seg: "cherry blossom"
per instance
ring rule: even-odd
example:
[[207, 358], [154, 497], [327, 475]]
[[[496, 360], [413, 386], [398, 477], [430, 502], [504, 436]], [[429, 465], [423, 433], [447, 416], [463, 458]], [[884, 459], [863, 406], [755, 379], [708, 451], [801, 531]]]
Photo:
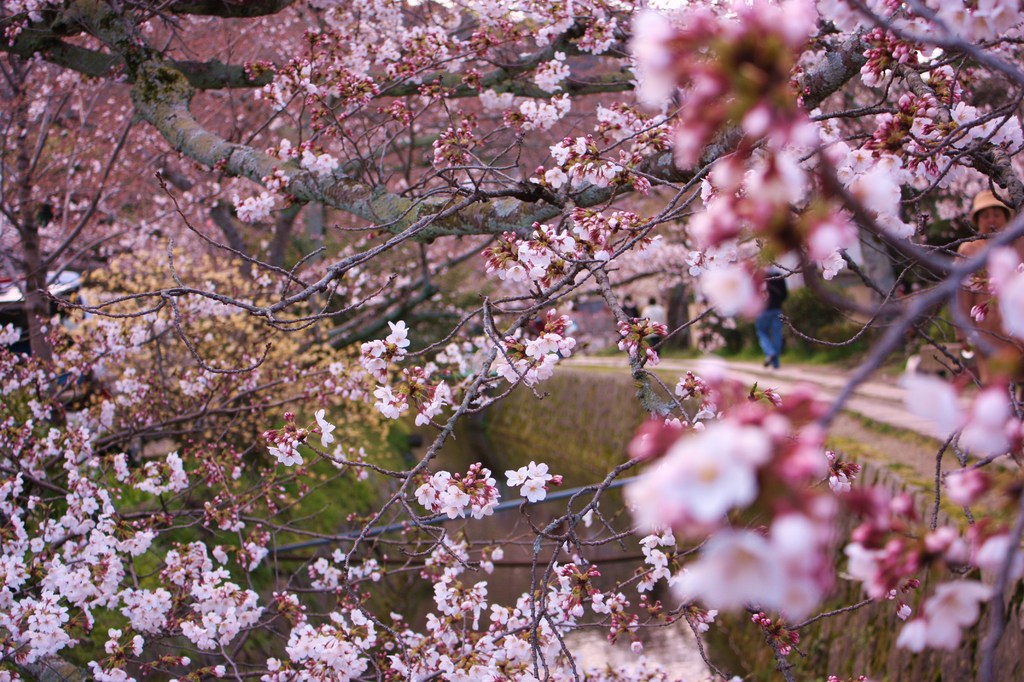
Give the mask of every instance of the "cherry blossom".
[[934, 595], [925, 601], [920, 616], [910, 621], [903, 627], [897, 640], [897, 646], [904, 647], [916, 652], [928, 647], [951, 650], [960, 642], [962, 629], [974, 623], [979, 614], [979, 603], [988, 600], [993, 592], [990, 587], [977, 581], [964, 580], [940, 585], [935, 589]]
[[262, 192], [258, 196], [248, 197], [242, 199], [235, 195], [232, 197], [239, 219], [245, 222], [258, 222], [267, 218], [275, 207], [276, 203], [276, 199], [268, 192]]
[[546, 497], [548, 484], [557, 485], [561, 484], [561, 477], [548, 473], [548, 465], [544, 463], [539, 464], [532, 461], [527, 465], [516, 470], [506, 471], [507, 484], [511, 487], [520, 487], [520, 494], [532, 503], [539, 502]]
[[321, 443], [322, 447], [326, 448], [335, 440], [333, 433], [336, 427], [325, 419], [326, 410], [321, 409], [316, 411], [315, 418], [321, 431]]
[[[1019, 88], [1019, 14], [1010, 3], [810, 0], [698, 3], [657, 13], [613, 1], [162, 3], [160, 12], [122, 11], [110, 3], [16, 0], [3, 4], [4, 182], [0, 227], [4, 299], [26, 322], [0, 327], [0, 653], [14, 666], [75, 664], [97, 680], [251, 677], [270, 680], [392, 678], [460, 680], [665, 680], [669, 673], [641, 660], [636, 670], [593, 670], [575, 654], [574, 631], [594, 627], [640, 656], [644, 631], [684, 620], [698, 636], [715, 626], [720, 610], [750, 610], [747, 626], [781, 658], [816, 635], [791, 624], [822, 609], [840, 557], [847, 576], [891, 610], [901, 647], [955, 649], [987, 600], [1012, 595], [1024, 570], [1011, 519], [991, 513], [997, 499], [1015, 507], [1021, 491], [996, 471], [1023, 443], [1010, 365], [978, 387], [914, 374], [902, 380], [908, 407], [958, 437], [936, 461], [933, 519], [907, 493], [889, 493], [825, 440], [848, 398], [822, 405], [811, 388], [742, 385], [713, 368], [652, 375], [660, 351], [692, 331], [704, 349], [761, 306], [760, 273], [774, 263], [808, 284], [814, 304], [837, 304], [849, 322], [890, 331], [856, 336], [873, 346], [857, 376], [863, 378], [919, 331], [932, 343], [955, 337], [943, 320], [1001, 321], [1007, 335], [1024, 338], [1024, 274], [1010, 239], [982, 259], [956, 256], [985, 245], [967, 226], [965, 198], [984, 187], [1018, 210], [1024, 198], [1018, 169], [1024, 138], [1012, 96]], [[644, 421], [624, 453], [585, 469], [569, 501], [551, 499], [556, 459], [506, 471], [506, 484], [525, 499], [515, 539], [495, 520], [500, 486], [485, 465], [452, 466], [448, 446], [468, 421], [542, 394], [563, 360], [604, 340], [627, 354]], [[682, 329], [622, 315], [621, 295], [680, 286], [714, 310]], [[429, 584], [427, 601], [394, 614], [377, 608], [412, 579]], [[626, 580], [594, 562], [611, 542], [627, 548]], [[608, 489], [636, 473], [625, 492], [633, 519], [617, 514]], [[495, 584], [522, 560], [533, 565], [529, 584]], [[970, 523], [938, 515], [943, 491]], [[551, 442], [573, 458], [575, 425]], [[978, 297], [968, 309], [942, 314], [965, 290]], [[398, 445], [410, 427], [429, 441], [422, 449]], [[568, 319], [569, 301], [609, 310]], [[824, 283], [849, 274], [865, 295]], [[175, 637], [194, 649], [187, 658], [166, 648]], [[61, 289], [71, 272], [82, 272], [76, 295]], [[544, 415], [562, 416], [564, 405], [541, 403]], [[949, 579], [980, 570], [988, 582]]]

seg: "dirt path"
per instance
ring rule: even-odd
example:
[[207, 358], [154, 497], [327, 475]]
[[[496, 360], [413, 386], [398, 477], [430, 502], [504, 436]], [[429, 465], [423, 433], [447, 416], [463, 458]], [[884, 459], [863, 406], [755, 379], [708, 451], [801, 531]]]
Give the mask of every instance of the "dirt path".
[[[929, 488], [934, 484], [936, 455], [948, 434], [931, 421], [912, 414], [903, 403], [903, 390], [892, 380], [883, 378], [869, 381], [858, 386], [843, 412], [835, 421], [830, 431], [829, 447], [857, 459], [884, 465], [905, 482]], [[730, 376], [738, 380], [752, 383], [756, 381], [762, 388], [776, 388], [782, 396], [799, 384], [813, 384], [825, 400], [834, 400], [848, 381], [845, 373], [826, 366], [791, 366], [776, 370], [767, 369], [756, 363], [730, 361], [724, 363]], [[571, 359], [567, 364], [576, 367], [626, 368], [625, 359], [617, 357], [584, 357]], [[678, 376], [688, 370], [699, 372], [700, 360], [664, 359], [657, 367], [658, 373]], [[956, 459], [948, 451], [943, 459], [944, 469], [954, 468]]]

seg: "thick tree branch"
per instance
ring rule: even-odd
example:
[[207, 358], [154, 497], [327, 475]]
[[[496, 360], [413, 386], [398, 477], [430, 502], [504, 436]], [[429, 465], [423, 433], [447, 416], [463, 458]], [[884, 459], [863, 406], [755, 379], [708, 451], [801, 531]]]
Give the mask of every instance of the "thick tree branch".
[[[86, 48], [63, 41], [51, 32], [36, 28], [27, 28], [19, 34], [13, 43], [0, 41], [0, 49], [28, 60], [38, 54], [49, 63], [92, 77], [101, 78], [116, 77], [126, 66], [121, 56]], [[254, 77], [249, 76], [242, 65], [224, 63], [214, 58], [206, 61], [184, 60], [168, 60], [169, 64], [185, 76], [192, 87], [201, 90], [247, 88], [260, 87], [272, 81], [272, 73], [264, 72]]]
[[248, 18], [275, 15], [293, 4], [295, 0], [179, 0], [170, 2], [152, 3], [147, 4], [159, 4], [162, 10], [177, 14], [188, 15], [215, 16], [225, 18]]
[[858, 34], [849, 37], [838, 46], [831, 46], [826, 49], [824, 54], [814, 67], [803, 72], [796, 80], [804, 105], [808, 109], [814, 109], [858, 73], [867, 60], [864, 53], [868, 46]]
[[57, 656], [47, 656], [33, 663], [21, 666], [21, 668], [39, 682], [84, 682], [90, 678], [86, 671]]
[[[323, 179], [298, 167], [294, 162], [284, 162], [250, 146], [232, 143], [201, 125], [189, 110], [195, 90], [186, 74], [176, 65], [144, 45], [126, 19], [115, 14], [109, 6], [96, 0], [81, 0], [70, 11], [82, 25], [121, 55], [127, 68], [135, 111], [145, 120], [155, 126], [175, 150], [204, 165], [222, 168], [229, 173], [261, 183], [279, 170], [287, 180], [287, 192], [301, 202], [319, 202], [347, 212], [395, 235], [450, 206], [451, 197], [416, 200], [391, 193], [382, 187], [372, 187], [348, 176], [341, 170]], [[560, 215], [563, 209], [550, 195], [527, 183], [518, 188], [492, 196], [485, 196], [455, 215], [435, 220], [417, 231], [416, 239], [427, 240], [446, 235], [498, 234], [507, 230], [526, 235], [535, 221], [543, 222]], [[850, 40], [839, 48], [843, 56], [826, 60], [804, 73], [805, 101], [820, 101], [856, 73], [857, 57], [863, 46]], [[573, 197], [577, 206], [593, 206], [607, 201], [623, 189], [590, 188]], [[681, 176], [666, 153], [652, 160], [650, 168], [654, 177], [676, 179]], [[708, 163], [732, 148], [738, 136], [724, 135], [703, 160]]]

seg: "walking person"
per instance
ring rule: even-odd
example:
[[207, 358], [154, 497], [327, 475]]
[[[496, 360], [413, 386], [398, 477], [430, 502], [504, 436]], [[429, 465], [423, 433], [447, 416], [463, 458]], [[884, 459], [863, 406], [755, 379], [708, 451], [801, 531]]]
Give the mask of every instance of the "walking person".
[[764, 367], [780, 368], [780, 357], [782, 350], [782, 305], [787, 296], [788, 292], [784, 277], [779, 271], [768, 271], [765, 283], [766, 305], [765, 310], [756, 318], [755, 327], [760, 346], [765, 356]]
[[640, 318], [641, 316], [640, 311], [635, 302], [631, 294], [626, 294], [623, 303], [623, 311], [626, 317], [633, 319]]
[[[655, 297], [648, 298], [648, 303], [640, 313], [640, 317], [648, 319], [651, 323], [656, 323], [667, 326], [668, 320], [667, 312], [664, 306], [660, 305]], [[659, 335], [652, 335], [647, 339], [651, 346], [655, 346], [662, 341], [663, 337]]]

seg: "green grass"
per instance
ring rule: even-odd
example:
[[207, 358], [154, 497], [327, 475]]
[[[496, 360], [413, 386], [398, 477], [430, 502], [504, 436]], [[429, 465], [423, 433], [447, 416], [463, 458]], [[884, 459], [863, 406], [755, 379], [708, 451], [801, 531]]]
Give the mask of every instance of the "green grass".
[[855, 412], [849, 412], [850, 416], [857, 420], [862, 426], [876, 433], [897, 438], [904, 442], [931, 449], [937, 453], [942, 444], [939, 440], [924, 435], [917, 432], [877, 421], [871, 418]]

